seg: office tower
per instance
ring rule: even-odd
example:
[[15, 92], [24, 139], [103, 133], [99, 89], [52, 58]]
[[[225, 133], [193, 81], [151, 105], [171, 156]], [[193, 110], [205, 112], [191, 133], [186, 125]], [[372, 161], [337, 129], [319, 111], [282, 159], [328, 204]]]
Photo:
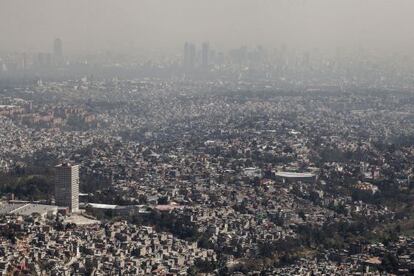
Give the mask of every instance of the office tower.
[[79, 165], [72, 165], [68, 163], [62, 163], [56, 167], [55, 199], [56, 205], [64, 207], [69, 207], [71, 212], [78, 212], [79, 208]]
[[21, 66], [23, 70], [27, 69], [28, 65], [28, 61], [27, 54], [25, 53], [23, 53], [22, 58], [22, 66]]
[[62, 41], [60, 38], [56, 38], [54, 41], [54, 45], [53, 50], [54, 48], [53, 57], [56, 65], [62, 65], [63, 63], [63, 50]]
[[189, 53], [190, 43], [186, 42], [184, 45], [183, 62], [183, 68], [186, 69], [187, 69], [189, 61]]
[[207, 69], [209, 64], [209, 44], [206, 42], [202, 44], [202, 68]]
[[186, 42], [184, 46], [184, 56], [183, 65], [184, 69], [188, 71], [194, 69], [195, 65], [196, 51], [195, 45], [191, 43]]

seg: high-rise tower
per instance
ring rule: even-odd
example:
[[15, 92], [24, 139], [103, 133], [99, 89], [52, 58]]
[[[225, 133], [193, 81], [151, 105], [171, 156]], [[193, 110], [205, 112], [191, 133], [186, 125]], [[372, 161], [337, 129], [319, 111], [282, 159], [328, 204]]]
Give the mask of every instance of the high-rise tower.
[[183, 66], [186, 71], [190, 71], [194, 69], [195, 65], [196, 53], [196, 49], [194, 44], [186, 42], [184, 46], [184, 55]]
[[56, 167], [55, 199], [56, 205], [64, 207], [69, 207], [71, 212], [79, 212], [79, 165], [72, 165], [68, 163], [62, 163]]
[[209, 44], [208, 42], [204, 42], [202, 45], [202, 67], [203, 69], [207, 69], [209, 64], [209, 54], [210, 50], [209, 48]]
[[62, 41], [60, 38], [56, 38], [54, 41], [53, 54], [53, 58], [56, 65], [62, 65], [63, 63], [63, 50]]

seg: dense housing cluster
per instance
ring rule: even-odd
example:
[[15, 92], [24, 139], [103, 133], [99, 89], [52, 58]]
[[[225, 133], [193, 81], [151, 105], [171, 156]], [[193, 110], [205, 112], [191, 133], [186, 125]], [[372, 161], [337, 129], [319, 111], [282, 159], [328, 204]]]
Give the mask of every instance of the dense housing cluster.
[[[52, 220], [14, 217], [5, 217], [2, 224], [0, 256], [3, 262], [2, 269], [38, 273], [52, 269], [56, 273], [94, 273], [99, 276], [114, 273], [148, 274], [241, 273], [260, 273], [288, 275], [312, 273], [345, 274], [384, 271], [396, 273], [413, 272], [410, 231], [412, 224], [412, 202], [414, 146], [414, 97], [412, 93], [364, 88], [334, 89], [323, 84], [307, 89], [287, 89], [268, 82], [225, 82], [138, 80], [113, 80], [101, 81], [84, 78], [80, 81], [46, 82], [2, 91], [0, 99], [0, 168], [2, 173], [0, 189], [5, 200], [38, 201], [30, 204], [54, 204], [53, 175], [48, 169], [67, 159], [80, 165], [80, 207], [82, 214], [95, 222], [90, 225], [71, 225], [77, 220], [58, 212]], [[9, 250], [20, 246], [26, 251]]]

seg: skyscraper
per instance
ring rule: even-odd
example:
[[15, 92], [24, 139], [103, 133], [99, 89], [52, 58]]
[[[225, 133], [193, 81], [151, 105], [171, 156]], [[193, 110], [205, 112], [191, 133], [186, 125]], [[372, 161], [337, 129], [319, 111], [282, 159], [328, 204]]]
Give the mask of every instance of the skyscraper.
[[68, 163], [62, 163], [56, 167], [56, 172], [55, 195], [55, 199], [56, 205], [64, 207], [69, 207], [71, 212], [78, 212], [79, 208], [79, 165], [72, 165]]
[[63, 50], [62, 41], [60, 38], [56, 38], [54, 41], [54, 45], [53, 49], [54, 49], [53, 55], [54, 61], [56, 65], [62, 65], [63, 63]]
[[196, 49], [194, 44], [186, 42], [184, 46], [184, 55], [183, 66], [186, 71], [190, 71], [195, 68]]
[[203, 69], [207, 69], [209, 64], [209, 44], [206, 42], [205, 41], [202, 45], [202, 67]]

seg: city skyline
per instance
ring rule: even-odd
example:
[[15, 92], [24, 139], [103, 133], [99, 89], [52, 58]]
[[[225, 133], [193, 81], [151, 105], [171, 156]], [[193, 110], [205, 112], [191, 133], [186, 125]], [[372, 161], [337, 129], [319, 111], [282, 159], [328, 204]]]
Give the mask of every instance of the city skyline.
[[414, 33], [412, 33], [414, 0], [37, 0], [0, 0], [0, 275], [175, 275], [179, 276], [338, 275], [414, 275]]
[[19, 0], [15, 1], [2, 0], [0, 14], [0, 31], [4, 34], [1, 38], [0, 51], [41, 51], [49, 47], [51, 38], [61, 37], [65, 42], [65, 50], [71, 54], [90, 53], [102, 51], [146, 53], [150, 52], [173, 53], [180, 49], [183, 41], [193, 41], [198, 44], [208, 41], [217, 48], [226, 50], [243, 45], [250, 47], [262, 45], [270, 49], [284, 44], [292, 48], [317, 48], [323, 51], [333, 51], [338, 47], [360, 47], [380, 52], [404, 52], [413, 55], [414, 40], [409, 28], [413, 23], [409, 11], [414, 9], [414, 2], [407, 0], [398, 0], [392, 4], [385, 0], [367, 1], [316, 0], [312, 1], [273, 1], [261, 0], [253, 2], [245, 0], [239, 1], [232, 0], [224, 1], [213, 0], [208, 2], [183, 0], [172, 1], [167, 3], [158, 1], [136, 1], [124, 0], [121, 4], [104, 1], [99, 2], [100, 13], [96, 11], [98, 4], [96, 0], [80, 2], [76, 1], [64, 1], [59, 3], [48, 0], [42, 0], [32, 3]]

